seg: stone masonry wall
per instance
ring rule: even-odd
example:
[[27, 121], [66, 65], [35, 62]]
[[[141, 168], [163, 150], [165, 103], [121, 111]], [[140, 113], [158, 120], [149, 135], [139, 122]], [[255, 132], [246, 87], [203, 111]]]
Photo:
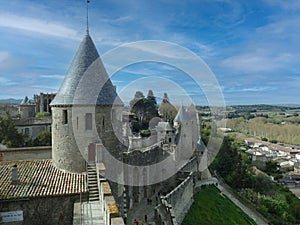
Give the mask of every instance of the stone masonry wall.
[[23, 222], [9, 222], [10, 225], [45, 225], [73, 225], [73, 208], [74, 200], [80, 196], [73, 196], [65, 196], [41, 198], [34, 198], [21, 200], [1, 201], [0, 199], [0, 212], [16, 211], [21, 210], [23, 211]]
[[[72, 111], [72, 107], [52, 107], [52, 157], [56, 166], [61, 169], [63, 169], [72, 172], [81, 172], [85, 171], [85, 161], [77, 145], [74, 135], [73, 128]], [[64, 121], [65, 119], [63, 114], [65, 109], [67, 113], [67, 122]]]
[[7, 161], [24, 160], [32, 160], [47, 159], [51, 159], [51, 154], [52, 150], [51, 146], [45, 146], [41, 147], [35, 147], [17, 148], [13, 148], [2, 150], [0, 150], [0, 155], [2, 152], [3, 156], [3, 161]]
[[95, 116], [96, 126], [97, 132], [102, 143], [111, 155], [117, 159], [122, 161], [123, 153], [124, 151], [128, 149], [123, 146], [122, 139], [122, 121], [121, 123], [122, 115], [122, 107], [114, 107], [107, 105], [109, 106], [96, 106], [95, 111]]
[[157, 212], [166, 213], [170, 215], [158, 215], [159, 218], [172, 218], [172, 221], [165, 221], [166, 224], [181, 224], [186, 214], [191, 206], [193, 202], [193, 193], [194, 187], [192, 171], [189, 176], [174, 189], [169, 193], [165, 196], [161, 196], [161, 203], [160, 208]]

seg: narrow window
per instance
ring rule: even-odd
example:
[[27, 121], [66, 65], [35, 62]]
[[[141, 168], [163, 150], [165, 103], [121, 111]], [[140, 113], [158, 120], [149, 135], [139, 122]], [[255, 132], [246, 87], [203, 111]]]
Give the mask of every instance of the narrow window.
[[172, 141], [171, 137], [170, 139], [169, 137], [169, 143], [173, 142]]
[[68, 124], [68, 114], [67, 110], [63, 110], [63, 114], [62, 123], [64, 124]]
[[92, 130], [92, 113], [86, 113], [85, 116], [85, 129], [88, 130]]
[[116, 113], [115, 114], [115, 109], [112, 109], [111, 113], [111, 117], [112, 121], [115, 121]]

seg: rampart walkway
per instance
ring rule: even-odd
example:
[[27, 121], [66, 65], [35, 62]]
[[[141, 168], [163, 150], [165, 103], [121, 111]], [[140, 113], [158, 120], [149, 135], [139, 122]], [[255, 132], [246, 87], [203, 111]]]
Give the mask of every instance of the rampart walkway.
[[81, 203], [79, 202], [74, 204], [74, 212], [73, 225], [105, 225], [103, 217], [103, 215], [101, 212], [101, 207], [100, 202], [96, 201], [94, 202], [87, 202]]

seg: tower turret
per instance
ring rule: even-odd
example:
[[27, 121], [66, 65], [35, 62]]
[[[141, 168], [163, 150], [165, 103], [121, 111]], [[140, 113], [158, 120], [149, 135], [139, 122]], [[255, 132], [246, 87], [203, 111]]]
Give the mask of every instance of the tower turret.
[[181, 106], [174, 120], [174, 126], [178, 131], [179, 138], [176, 151], [176, 160], [186, 160], [190, 158], [196, 148], [196, 145], [199, 133], [198, 134], [199, 127], [198, 129], [199, 125], [197, 119], [196, 111], [192, 108], [188, 108], [183, 106]]
[[[87, 147], [83, 147], [77, 142], [84, 139], [75, 137], [75, 134], [88, 138], [91, 142], [99, 140], [93, 137], [97, 131], [101, 139], [111, 135], [114, 131], [112, 123], [116, 120], [121, 121], [121, 114], [123, 105], [116, 92], [116, 88], [112, 85], [94, 44], [88, 32], [82, 41], [65, 78], [56, 96], [51, 103], [52, 115], [52, 157], [55, 164], [58, 168], [74, 172], [81, 172], [85, 170], [85, 162], [87, 159]], [[111, 139], [102, 141], [108, 144], [113, 144]], [[101, 87], [100, 91], [95, 88], [97, 86]], [[77, 113], [74, 113], [74, 108], [76, 108]]]

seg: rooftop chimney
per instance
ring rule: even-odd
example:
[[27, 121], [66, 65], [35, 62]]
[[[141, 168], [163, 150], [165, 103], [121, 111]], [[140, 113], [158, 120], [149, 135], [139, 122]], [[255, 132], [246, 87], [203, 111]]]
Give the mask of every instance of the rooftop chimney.
[[17, 185], [19, 183], [18, 176], [18, 170], [17, 165], [13, 165], [12, 168], [12, 185]]

